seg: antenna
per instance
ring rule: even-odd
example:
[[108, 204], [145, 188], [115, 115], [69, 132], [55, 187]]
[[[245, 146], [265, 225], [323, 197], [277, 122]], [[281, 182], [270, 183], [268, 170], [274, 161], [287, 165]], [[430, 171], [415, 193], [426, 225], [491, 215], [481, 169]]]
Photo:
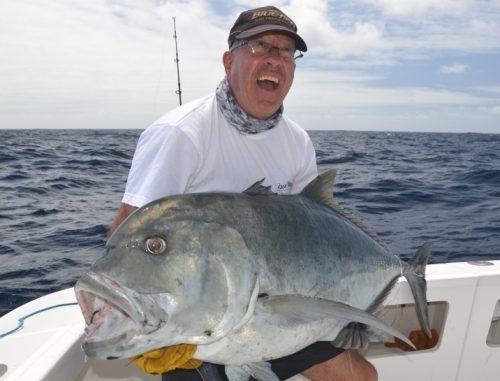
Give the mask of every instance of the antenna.
[[182, 93], [181, 88], [180, 80], [179, 63], [178, 53], [177, 40], [176, 28], [175, 17], [173, 17], [174, 29], [174, 34], [176, 53], [176, 58], [173, 60], [176, 62], [177, 68], [178, 88], [179, 89], [174, 92], [179, 95], [179, 105], [182, 105], [182, 101], [181, 94]]

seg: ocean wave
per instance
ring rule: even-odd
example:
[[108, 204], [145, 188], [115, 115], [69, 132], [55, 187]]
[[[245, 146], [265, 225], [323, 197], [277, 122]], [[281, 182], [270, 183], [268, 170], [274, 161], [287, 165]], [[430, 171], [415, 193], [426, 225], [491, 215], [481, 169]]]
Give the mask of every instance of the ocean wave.
[[22, 172], [15, 172], [17, 173], [12, 173], [1, 178], [0, 177], [0, 181], [11, 182], [16, 182], [22, 180], [30, 179], [31, 177], [28, 173]]
[[41, 209], [36, 209], [32, 214], [32, 216], [38, 217], [45, 216], [54, 215], [52, 214], [60, 213], [61, 211], [57, 209], [49, 209], [39, 208]]
[[340, 164], [354, 162], [363, 158], [367, 156], [363, 154], [356, 152], [349, 152], [349, 153], [332, 157], [332, 154], [329, 155], [320, 151], [317, 155], [317, 162], [319, 166], [333, 164]]
[[[310, 131], [320, 170], [335, 167], [340, 169], [332, 192], [339, 203], [362, 220], [388, 242], [393, 251], [404, 258], [411, 258], [423, 242], [432, 241], [434, 245], [430, 263], [467, 260], [500, 258], [500, 155], [499, 151], [500, 135], [401, 133], [338, 131]], [[71, 285], [104, 251], [108, 226], [114, 217], [119, 206], [129, 168], [140, 131], [92, 131], [52, 130], [0, 131], [4, 149], [0, 155], [0, 198], [3, 203], [0, 212], [0, 275], [0, 315], [33, 298]]]
[[79, 188], [90, 189], [95, 187], [98, 185], [97, 181], [91, 179], [85, 178], [78, 178], [66, 177], [62, 176], [64, 177], [59, 177], [45, 180], [45, 182], [49, 183], [51, 187], [60, 190], [70, 188]]
[[491, 169], [475, 168], [460, 174], [456, 176], [455, 181], [467, 184], [481, 184], [483, 185], [488, 184], [493, 185], [500, 186], [500, 169]]

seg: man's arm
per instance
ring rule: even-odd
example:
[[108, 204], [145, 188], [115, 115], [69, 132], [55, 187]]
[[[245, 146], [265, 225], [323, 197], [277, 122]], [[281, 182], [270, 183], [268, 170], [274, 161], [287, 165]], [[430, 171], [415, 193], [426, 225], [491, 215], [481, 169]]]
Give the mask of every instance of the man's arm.
[[136, 210], [139, 208], [128, 204], [122, 203], [117, 213], [117, 215], [111, 225], [108, 231], [108, 237], [110, 237], [119, 225], [131, 214]]

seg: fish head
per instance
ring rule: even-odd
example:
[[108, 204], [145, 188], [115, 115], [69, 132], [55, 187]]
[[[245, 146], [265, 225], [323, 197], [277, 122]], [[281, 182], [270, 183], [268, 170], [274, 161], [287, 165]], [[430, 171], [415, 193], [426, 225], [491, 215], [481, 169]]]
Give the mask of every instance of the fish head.
[[86, 335], [82, 346], [88, 356], [98, 358], [126, 358], [165, 346], [183, 343], [190, 344], [209, 344], [227, 335], [249, 319], [258, 291], [257, 277], [250, 253], [241, 234], [232, 227], [212, 219], [194, 217], [191, 208], [178, 205], [183, 201], [166, 199], [154, 202], [132, 214], [119, 228], [108, 241], [105, 254], [94, 265], [75, 285], [75, 290], [86, 324]]

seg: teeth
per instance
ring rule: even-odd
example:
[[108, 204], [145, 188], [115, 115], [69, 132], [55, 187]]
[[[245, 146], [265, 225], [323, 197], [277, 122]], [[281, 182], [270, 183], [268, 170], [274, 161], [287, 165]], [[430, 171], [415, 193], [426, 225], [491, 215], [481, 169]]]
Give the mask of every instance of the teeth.
[[257, 79], [260, 81], [266, 81], [264, 80], [270, 81], [276, 84], [279, 84], [279, 79], [275, 77], [269, 76], [262, 76]]

